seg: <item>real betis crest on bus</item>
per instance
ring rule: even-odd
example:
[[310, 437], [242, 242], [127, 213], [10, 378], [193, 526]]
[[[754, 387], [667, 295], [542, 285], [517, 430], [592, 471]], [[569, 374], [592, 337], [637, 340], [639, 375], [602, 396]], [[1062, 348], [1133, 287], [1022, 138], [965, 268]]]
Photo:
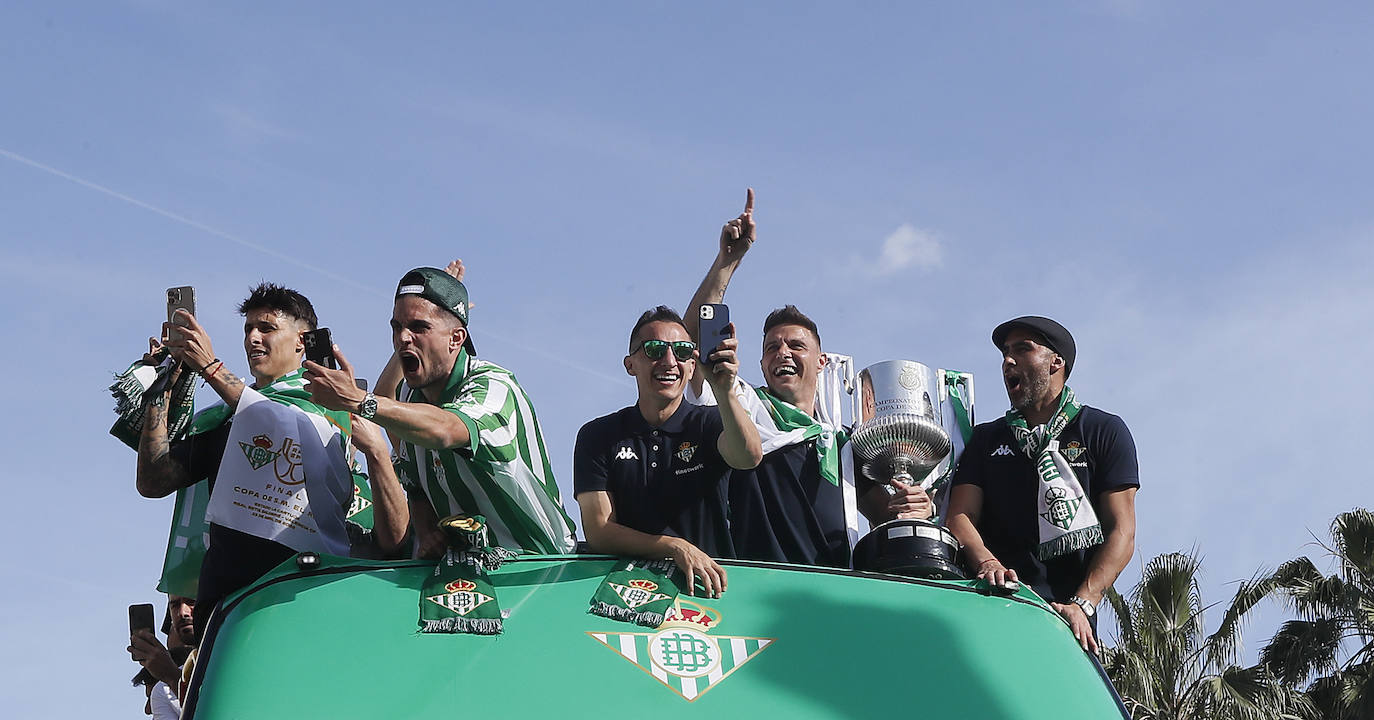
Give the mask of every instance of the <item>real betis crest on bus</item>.
[[588, 632], [590, 636], [653, 677], [690, 703], [718, 684], [775, 641], [771, 638], [714, 635], [710, 633], [721, 623], [721, 615], [718, 611], [679, 597], [668, 611], [665, 621], [653, 633], [612, 633]]

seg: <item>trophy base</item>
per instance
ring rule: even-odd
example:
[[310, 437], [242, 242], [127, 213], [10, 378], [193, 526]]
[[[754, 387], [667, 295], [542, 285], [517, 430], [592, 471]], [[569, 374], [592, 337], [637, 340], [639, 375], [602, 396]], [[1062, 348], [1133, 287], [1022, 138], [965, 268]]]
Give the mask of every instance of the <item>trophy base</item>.
[[955, 563], [960, 546], [951, 532], [937, 524], [922, 520], [894, 520], [879, 525], [857, 542], [853, 554], [853, 569], [925, 579], [959, 580], [967, 578]]

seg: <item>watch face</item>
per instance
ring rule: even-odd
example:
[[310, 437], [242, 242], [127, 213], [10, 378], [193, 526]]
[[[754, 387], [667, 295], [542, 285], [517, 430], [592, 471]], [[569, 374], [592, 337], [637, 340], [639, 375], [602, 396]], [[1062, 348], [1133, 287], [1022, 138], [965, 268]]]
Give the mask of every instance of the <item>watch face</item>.
[[375, 416], [378, 406], [376, 398], [373, 394], [369, 392], [360, 404], [359, 411], [359, 415], [365, 419], [371, 419]]

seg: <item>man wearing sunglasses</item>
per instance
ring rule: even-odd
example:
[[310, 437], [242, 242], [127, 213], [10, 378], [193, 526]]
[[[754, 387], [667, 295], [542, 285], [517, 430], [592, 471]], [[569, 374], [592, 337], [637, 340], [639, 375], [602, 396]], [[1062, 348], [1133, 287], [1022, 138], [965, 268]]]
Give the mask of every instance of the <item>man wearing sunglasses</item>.
[[689, 594], [699, 581], [708, 596], [716, 597], [726, 588], [726, 572], [711, 558], [735, 556], [727, 524], [727, 481], [731, 468], [746, 469], [756, 466], [762, 456], [759, 434], [740, 403], [729, 392], [737, 376], [733, 330], [711, 359], [716, 361], [704, 370], [706, 381], [730, 400], [716, 409], [682, 402], [685, 388], [697, 370], [697, 349], [679, 315], [663, 305], [642, 314], [632, 330], [624, 368], [636, 381], [639, 396], [636, 404], [586, 423], [578, 433], [574, 457], [574, 486], [588, 543], [595, 552], [646, 558], [672, 558], [687, 576]]
[[[739, 558], [838, 567], [850, 566], [849, 511], [846, 507], [846, 486], [839, 469], [841, 448], [846, 439], [842, 429], [821, 423], [816, 412], [818, 380], [826, 363], [816, 323], [791, 304], [770, 313], [764, 324], [763, 352], [760, 362], [766, 387], [755, 389], [740, 379], [728, 394], [713, 385], [708, 394], [694, 381], [689, 399], [711, 404], [727, 396], [742, 403], [760, 430], [765, 456], [756, 469], [734, 473], [729, 484], [732, 535]], [[754, 193], [749, 188], [743, 213], [723, 226], [716, 258], [692, 299], [685, 323], [694, 338], [700, 336], [696, 309], [704, 304], [721, 303], [732, 276], [757, 236], [753, 215]], [[858, 509], [874, 524], [897, 518], [927, 519], [934, 513], [930, 499], [921, 487], [894, 482], [891, 490], [856, 477]]]

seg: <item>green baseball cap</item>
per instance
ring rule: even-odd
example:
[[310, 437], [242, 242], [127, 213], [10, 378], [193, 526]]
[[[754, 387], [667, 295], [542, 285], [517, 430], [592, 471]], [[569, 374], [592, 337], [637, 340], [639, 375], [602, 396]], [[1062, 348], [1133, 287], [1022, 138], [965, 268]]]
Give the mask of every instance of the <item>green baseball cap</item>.
[[[469, 324], [468, 312], [469, 308], [468, 294], [464, 284], [441, 269], [430, 267], [420, 267], [407, 272], [399, 281], [395, 296], [396, 300], [405, 295], [418, 295], [459, 318], [466, 329]], [[476, 355], [469, 329], [465, 346], [471, 354]]]

